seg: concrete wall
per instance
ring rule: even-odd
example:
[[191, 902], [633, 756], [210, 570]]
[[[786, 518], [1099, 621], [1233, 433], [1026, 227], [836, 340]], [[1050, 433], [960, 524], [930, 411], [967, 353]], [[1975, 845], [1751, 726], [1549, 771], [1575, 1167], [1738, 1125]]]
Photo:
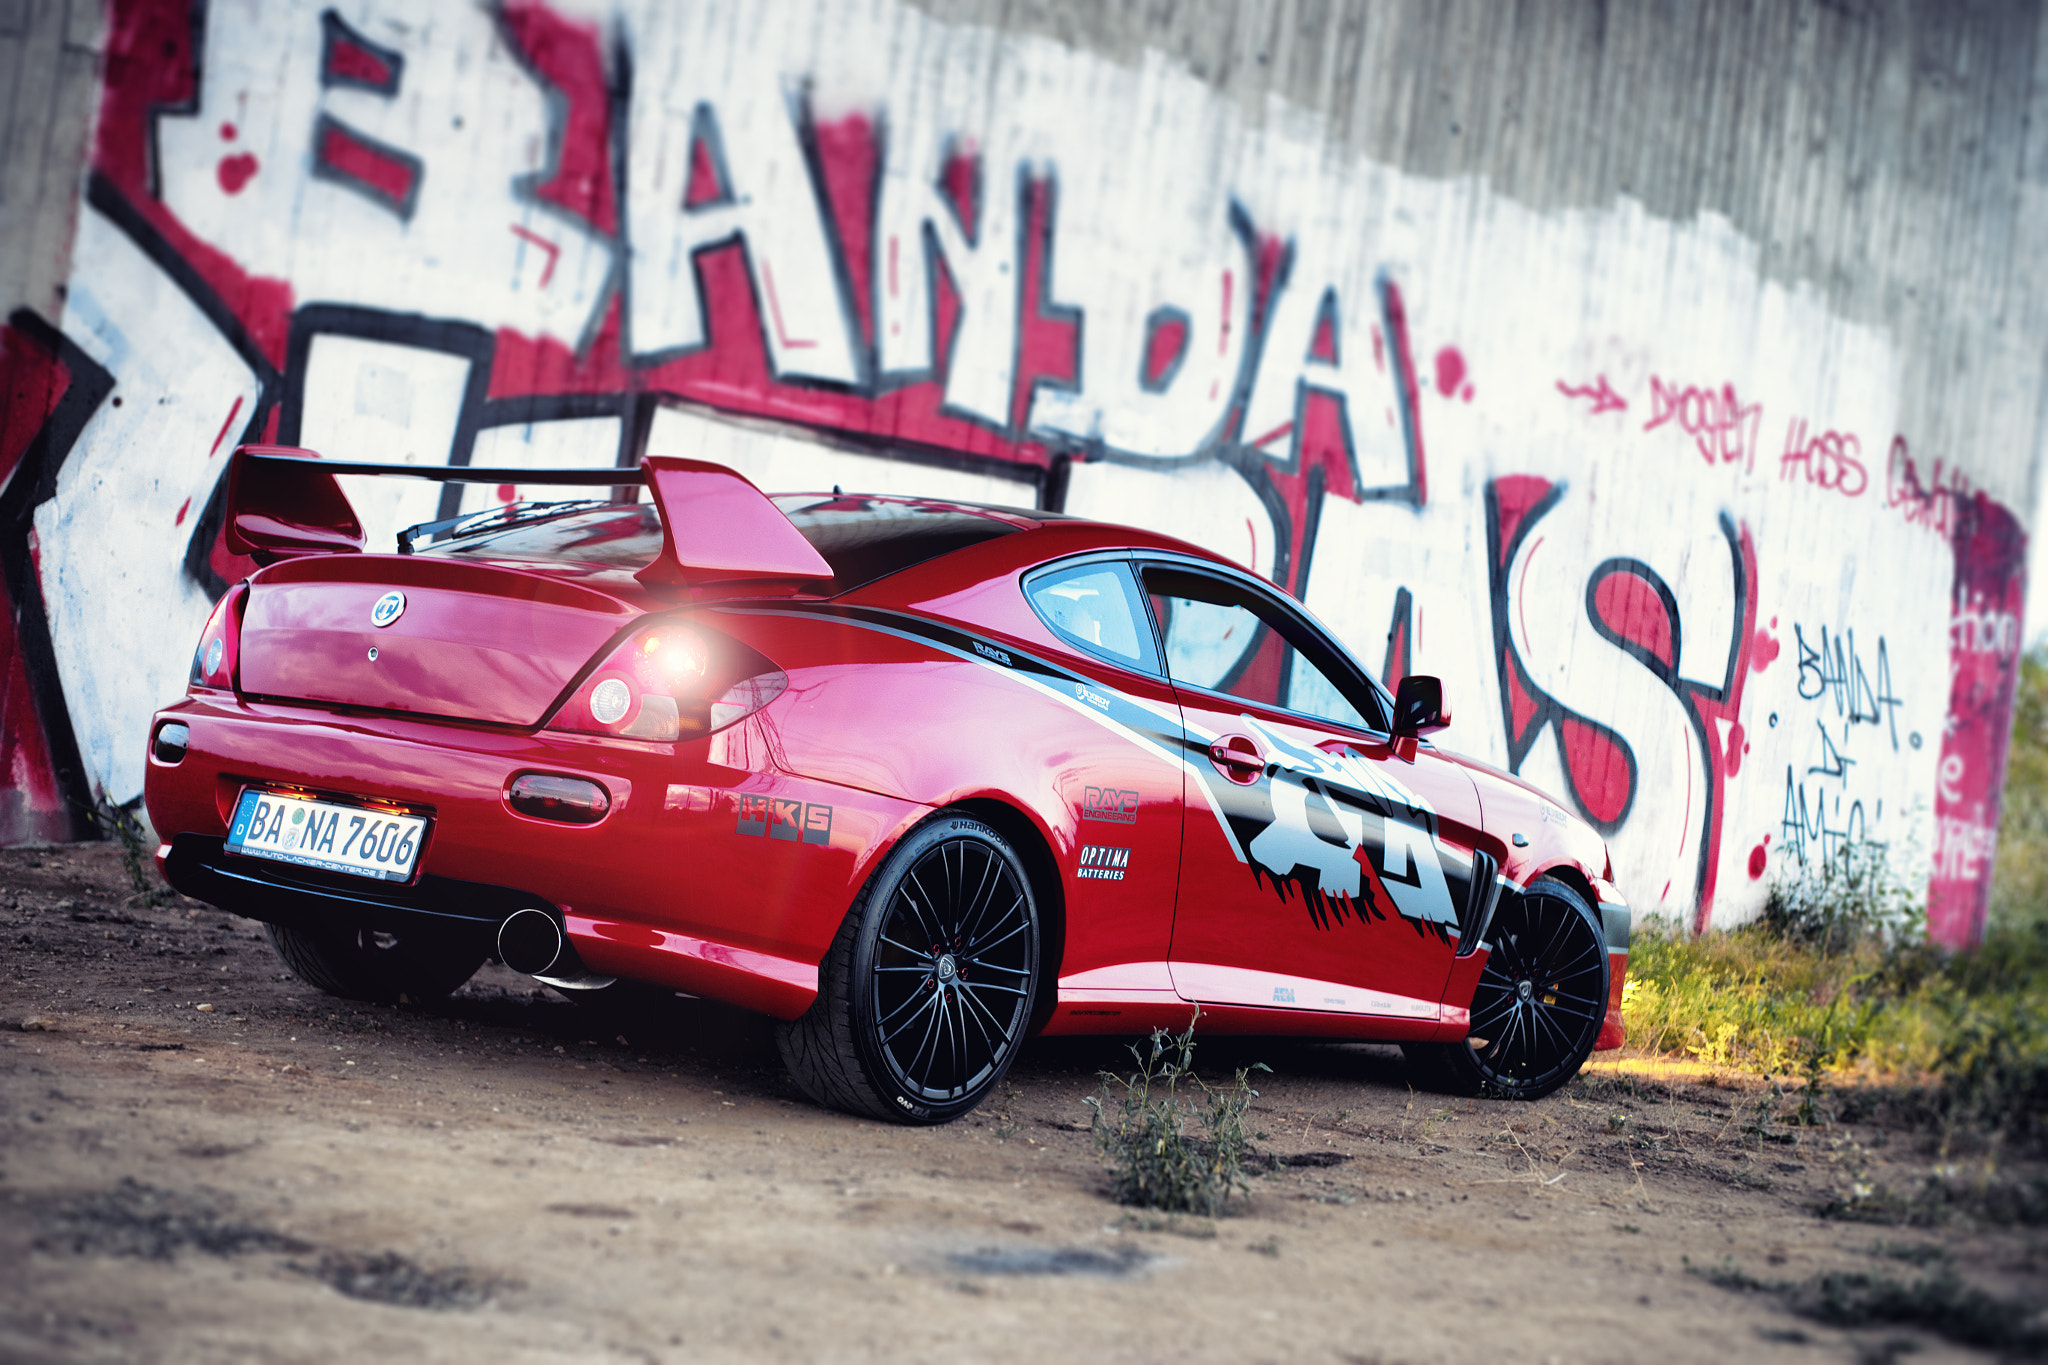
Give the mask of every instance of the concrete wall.
[[[538, 466], [631, 461], [650, 449], [724, 458], [771, 486], [912, 489], [1048, 506], [1166, 529], [1217, 548], [1296, 591], [1376, 669], [1442, 674], [1460, 719], [1449, 741], [1547, 785], [1607, 833], [1634, 902], [1697, 926], [1753, 914], [1771, 880], [1870, 840], [1931, 895], [1938, 934], [1967, 939], [1983, 914], [2022, 618], [2030, 470], [2040, 431], [2044, 332], [2040, 16], [2036, 5], [1542, 5], [646, 4], [640, 7], [121, 0], [107, 15], [97, 125], [68, 263], [34, 245], [68, 295], [26, 293], [6, 332], [0, 554], [18, 625], [4, 730], [15, 839], [67, 826], [71, 804], [138, 793], [147, 713], [177, 691], [210, 600], [245, 569], [219, 543], [219, 473], [238, 439], [294, 440], [343, 458]], [[437, 511], [432, 491], [376, 489], [359, 497], [377, 536]]]

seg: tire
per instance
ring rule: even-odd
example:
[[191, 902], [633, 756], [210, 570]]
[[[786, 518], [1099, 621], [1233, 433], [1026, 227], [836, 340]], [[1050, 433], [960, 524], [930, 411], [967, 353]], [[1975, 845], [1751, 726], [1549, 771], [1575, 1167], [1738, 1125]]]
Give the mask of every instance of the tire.
[[1494, 945], [1472, 999], [1470, 1036], [1456, 1043], [1403, 1045], [1411, 1066], [1428, 1087], [1455, 1093], [1531, 1101], [1553, 1092], [1578, 1073], [1599, 1035], [1608, 1001], [1610, 967], [1601, 922], [1581, 895], [1561, 881], [1545, 876], [1534, 881], [1522, 895], [1504, 899], [1488, 934]]
[[466, 982], [489, 955], [486, 945], [453, 938], [416, 934], [399, 936], [346, 926], [304, 928], [265, 924], [266, 933], [284, 963], [301, 980], [327, 994], [353, 1000], [426, 1002], [444, 998]]
[[1024, 1043], [1040, 978], [1040, 928], [1035, 897], [1023, 864], [1010, 844], [991, 827], [965, 816], [942, 813], [904, 838], [862, 889], [820, 967], [820, 994], [804, 1015], [777, 1028], [778, 1048], [797, 1086], [822, 1106], [877, 1119], [913, 1124], [945, 1123], [969, 1111], [998, 1085]]

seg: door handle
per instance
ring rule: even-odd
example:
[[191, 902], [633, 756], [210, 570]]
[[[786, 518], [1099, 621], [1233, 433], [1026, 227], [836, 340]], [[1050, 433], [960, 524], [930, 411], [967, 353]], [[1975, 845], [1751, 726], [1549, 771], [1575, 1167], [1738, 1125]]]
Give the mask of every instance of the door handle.
[[1257, 746], [1250, 738], [1236, 733], [1220, 737], [1209, 746], [1208, 752], [1212, 762], [1227, 779], [1242, 785], [1248, 785], [1257, 781], [1262, 774], [1265, 764]]

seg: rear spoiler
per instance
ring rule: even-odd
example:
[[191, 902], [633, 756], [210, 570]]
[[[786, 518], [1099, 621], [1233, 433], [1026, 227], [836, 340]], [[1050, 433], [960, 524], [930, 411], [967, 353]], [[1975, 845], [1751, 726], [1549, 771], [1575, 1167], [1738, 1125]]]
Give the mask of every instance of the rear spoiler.
[[365, 532], [335, 475], [405, 476], [433, 481], [597, 487], [646, 485], [659, 513], [663, 531], [663, 550], [635, 576], [650, 587], [692, 588], [708, 584], [767, 579], [830, 580], [832, 569], [782, 512], [752, 483], [728, 466], [668, 456], [648, 456], [638, 467], [605, 469], [530, 469], [459, 466], [402, 466], [322, 460], [316, 452], [296, 447], [244, 445], [233, 451], [228, 478], [226, 539], [229, 550], [269, 563], [281, 558], [364, 551]]

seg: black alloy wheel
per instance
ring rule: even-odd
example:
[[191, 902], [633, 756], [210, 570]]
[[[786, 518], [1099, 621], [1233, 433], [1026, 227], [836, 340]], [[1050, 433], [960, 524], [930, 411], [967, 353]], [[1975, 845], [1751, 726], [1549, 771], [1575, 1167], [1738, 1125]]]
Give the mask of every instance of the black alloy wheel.
[[1040, 939], [1036, 901], [1020, 858], [998, 832], [975, 819], [941, 816], [904, 839], [857, 900], [821, 971], [821, 995], [804, 1017], [778, 1030], [782, 1051], [795, 1079], [814, 1098], [832, 1107], [903, 1122], [944, 1123], [972, 1109], [1001, 1079], [1024, 1042], [1038, 978]]
[[1563, 882], [1547, 877], [1535, 880], [1523, 894], [1505, 896], [1488, 933], [1492, 947], [1471, 1001], [1469, 1037], [1458, 1043], [1409, 1045], [1405, 1051], [1431, 1083], [1453, 1092], [1532, 1100], [1553, 1092], [1578, 1072], [1594, 1046], [1605, 1018], [1610, 978], [1607, 947], [1599, 919], [1581, 895]]

